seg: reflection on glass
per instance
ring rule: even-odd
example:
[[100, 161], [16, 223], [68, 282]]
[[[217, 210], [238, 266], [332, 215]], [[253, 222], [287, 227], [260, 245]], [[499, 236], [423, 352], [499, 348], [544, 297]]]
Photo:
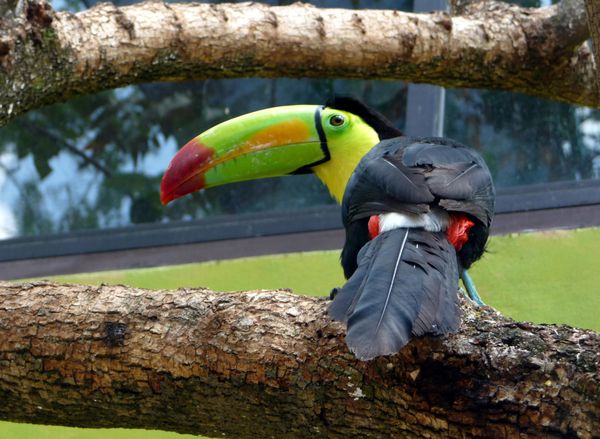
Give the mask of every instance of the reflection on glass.
[[[298, 103], [322, 103], [335, 93], [355, 95], [381, 110], [402, 127], [405, 116], [406, 86], [398, 82], [333, 80], [251, 79], [234, 79], [133, 86], [84, 97], [29, 113], [1, 129], [0, 146], [0, 239], [121, 226], [130, 224], [202, 218], [209, 215], [292, 210], [334, 203], [325, 189], [313, 175], [298, 176], [241, 183], [194, 194], [165, 207], [160, 204], [158, 194], [161, 174], [178, 147], [209, 127], [231, 117], [265, 107]], [[412, 9], [412, 1], [355, 1], [313, 2], [318, 6], [356, 8], [371, 7]], [[57, 0], [52, 3], [57, 9], [84, 10], [96, 1]], [[271, 5], [291, 3], [270, 1]], [[119, 5], [133, 2], [115, 1]]]
[[514, 93], [484, 90], [452, 89], [446, 91], [445, 126], [445, 135], [460, 141], [482, 152], [491, 169], [498, 187], [516, 186], [540, 183], [600, 178], [600, 115], [599, 111]]
[[[294, 210], [333, 203], [325, 188], [311, 175], [245, 182], [194, 194], [163, 208], [159, 201], [158, 190], [162, 172], [177, 148], [207, 128], [228, 118], [266, 107], [299, 103], [322, 103], [335, 93], [355, 95], [390, 117], [399, 128], [403, 128], [406, 115], [406, 85], [399, 82], [331, 80], [258, 79], [254, 78], [140, 85], [99, 93], [29, 113], [0, 129], [0, 239], [121, 226], [140, 223], [195, 219], [211, 215]], [[600, 111], [505, 92], [453, 89], [446, 92], [445, 134], [481, 151], [488, 162], [499, 188], [549, 182], [600, 179]], [[313, 1], [320, 7], [379, 8], [412, 9], [412, 1]], [[55, 8], [75, 10], [87, 8], [97, 2], [91, 0], [54, 0]], [[269, 4], [288, 4], [292, 1], [270, 1]], [[120, 5], [133, 2], [115, 1]]]

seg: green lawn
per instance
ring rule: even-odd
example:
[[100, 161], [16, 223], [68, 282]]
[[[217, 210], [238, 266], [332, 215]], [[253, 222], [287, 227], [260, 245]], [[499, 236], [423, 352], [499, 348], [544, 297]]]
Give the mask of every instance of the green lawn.
[[473, 276], [484, 299], [491, 305], [514, 319], [532, 321], [538, 323], [563, 323], [574, 326], [600, 331], [600, 319], [598, 315], [600, 308], [600, 229], [583, 229], [572, 231], [558, 231], [494, 237], [489, 246], [489, 252], [483, 260], [474, 267]]
[[[515, 319], [546, 323], [564, 323], [600, 331], [600, 320], [597, 316], [600, 305], [598, 290], [600, 283], [600, 229], [585, 229], [573, 231], [557, 231], [504, 236], [492, 238], [486, 255], [471, 272], [484, 301]], [[327, 295], [332, 287], [342, 285], [343, 278], [339, 264], [339, 251], [330, 251], [270, 256], [167, 267], [117, 271], [54, 277], [56, 281], [78, 283], [118, 283], [147, 288], [165, 288], [205, 286], [220, 291], [232, 291], [258, 289], [292, 288], [296, 293], [315, 295]], [[154, 431], [132, 430], [93, 430], [0, 423], [0, 439], [97, 439], [108, 437], [119, 439], [175, 439], [189, 436]]]

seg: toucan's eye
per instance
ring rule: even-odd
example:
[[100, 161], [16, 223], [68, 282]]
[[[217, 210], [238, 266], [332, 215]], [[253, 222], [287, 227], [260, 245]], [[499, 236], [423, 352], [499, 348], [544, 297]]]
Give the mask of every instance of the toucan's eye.
[[344, 116], [337, 114], [333, 115], [332, 115], [329, 120], [329, 124], [333, 126], [338, 127], [344, 124], [345, 120]]

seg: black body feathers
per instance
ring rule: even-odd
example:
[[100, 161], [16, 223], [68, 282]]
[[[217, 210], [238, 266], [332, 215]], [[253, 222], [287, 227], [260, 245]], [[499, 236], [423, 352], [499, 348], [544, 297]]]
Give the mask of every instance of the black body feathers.
[[483, 254], [494, 212], [495, 192], [490, 172], [479, 154], [463, 145], [446, 138], [421, 138], [399, 137], [382, 141], [365, 155], [350, 178], [342, 202], [342, 218], [346, 233], [346, 241], [342, 254], [342, 264], [347, 278], [356, 270], [356, 257], [360, 249], [368, 240], [368, 234], [361, 234], [363, 240], [349, 239], [349, 233], [356, 233], [356, 221], [375, 215], [388, 212], [411, 213], [427, 213], [434, 207], [440, 207], [450, 213], [465, 213], [474, 220], [475, 226], [469, 231], [469, 240], [458, 253], [460, 268], [467, 268]]
[[[382, 141], [364, 156], [349, 180], [342, 202], [342, 218], [347, 235], [341, 258], [345, 275], [349, 280], [335, 297], [329, 309], [331, 318], [347, 323], [347, 344], [359, 359], [365, 359], [395, 353], [413, 337], [427, 333], [440, 334], [457, 330], [460, 320], [457, 298], [459, 271], [467, 268], [483, 254], [493, 216], [495, 194], [490, 172], [479, 154], [459, 143], [446, 138], [405, 138], [384, 117], [355, 100], [348, 98], [339, 98], [329, 102], [331, 107], [357, 114], [378, 132]], [[457, 253], [443, 232], [430, 232], [420, 228], [396, 228], [369, 240], [368, 221], [370, 216], [391, 212], [410, 214], [427, 214], [433, 209], [443, 209], [449, 214], [466, 214], [475, 224], [468, 233], [469, 239]]]
[[458, 275], [455, 251], [442, 232], [433, 233], [418, 229], [400, 228], [383, 233], [367, 243], [360, 251], [358, 268], [350, 279], [338, 293], [329, 309], [329, 314], [333, 319], [347, 323], [346, 342], [357, 358], [367, 360], [377, 356], [396, 353], [413, 337], [428, 333], [441, 334], [457, 330], [460, 321], [456, 290]]

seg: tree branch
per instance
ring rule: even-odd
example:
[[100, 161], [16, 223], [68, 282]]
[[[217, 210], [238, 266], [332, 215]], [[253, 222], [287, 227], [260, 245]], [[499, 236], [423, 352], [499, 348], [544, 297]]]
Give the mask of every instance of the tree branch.
[[585, 0], [563, 0], [549, 8], [554, 8], [554, 13], [550, 14], [549, 25], [554, 30], [560, 32], [557, 36], [562, 42], [564, 48], [567, 49], [583, 43], [590, 37], [590, 31], [587, 25], [587, 19], [585, 9]]
[[[537, 23], [524, 31], [532, 41], [538, 40], [538, 44], [544, 40], [548, 50], [554, 54], [549, 57], [568, 55], [574, 48], [584, 43], [590, 34], [587, 23], [585, 8], [585, 0], [563, 0], [546, 8], [544, 16], [534, 19]], [[512, 4], [488, 0], [450, 0], [450, 7], [452, 15], [459, 15], [472, 18], [485, 17], [490, 14], [510, 16], [519, 16], [528, 10]]]
[[587, 438], [600, 431], [600, 391], [598, 387], [600, 358], [600, 334], [562, 326], [546, 326], [512, 322], [489, 308], [474, 308], [465, 303], [462, 329], [455, 335], [416, 338], [397, 355], [364, 362], [356, 360], [343, 343], [343, 328], [325, 317], [326, 300], [281, 292], [263, 291], [220, 295], [207, 290], [152, 291], [117, 286], [72, 286], [41, 282], [21, 285], [0, 283], [0, 420], [94, 427], [142, 427], [208, 435], [246, 438], [289, 437], [389, 437], [407, 435], [430, 437], [520, 436], [551, 437], [570, 435]]
[[412, 14], [395, 11], [319, 9], [305, 4], [271, 7], [260, 4], [171, 4], [151, 2], [118, 8], [108, 2], [79, 13], [55, 12], [42, 0], [28, 0], [26, 19], [0, 38], [0, 66], [4, 80], [0, 82], [0, 125], [26, 111], [76, 96], [129, 84], [160, 81], [257, 76], [376, 78], [432, 83], [450, 87], [477, 87], [510, 90], [600, 108], [600, 95], [593, 85], [595, 69], [590, 50], [580, 43], [588, 34], [581, 30], [581, 16], [563, 12], [574, 0], [549, 8], [533, 9], [488, 2], [475, 14], [451, 17], [444, 13]]
[[81, 158], [83, 162], [94, 167], [105, 176], [111, 176], [112, 172], [103, 164], [92, 156], [88, 156], [73, 143], [65, 138], [61, 138], [61, 136], [39, 125], [27, 121], [23, 123], [28, 129], [41, 135], [53, 139], [58, 144], [63, 146], [73, 154]]
[[[586, 0], [585, 5], [585, 9], [587, 18], [587, 22], [591, 36], [593, 47], [594, 58], [596, 66], [600, 65], [600, 0]], [[597, 93], [600, 93], [600, 75], [596, 69], [595, 84]]]

